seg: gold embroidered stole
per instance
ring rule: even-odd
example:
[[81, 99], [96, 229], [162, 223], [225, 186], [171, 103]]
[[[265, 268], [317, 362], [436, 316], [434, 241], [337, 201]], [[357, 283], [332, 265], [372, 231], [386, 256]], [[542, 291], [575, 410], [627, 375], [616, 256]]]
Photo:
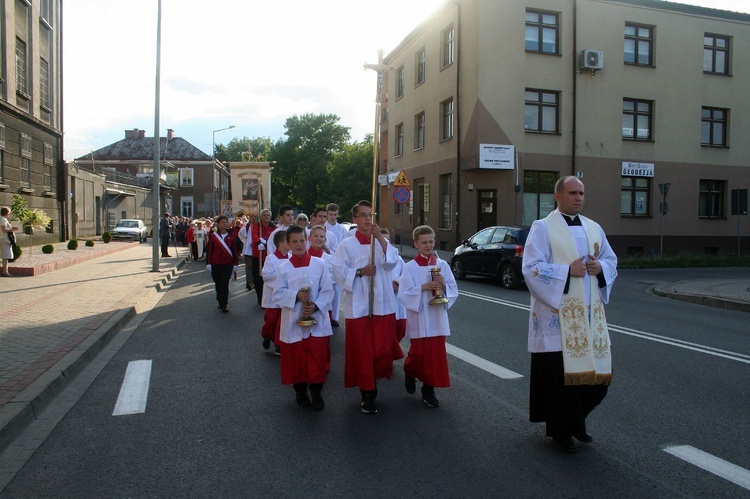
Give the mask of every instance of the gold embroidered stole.
[[[561, 332], [565, 377], [565, 385], [585, 385], [610, 384], [612, 378], [610, 345], [604, 308], [599, 292], [597, 277], [588, 274], [583, 278], [570, 277], [568, 293], [563, 295], [558, 313]], [[569, 264], [579, 258], [574, 240], [569, 228], [558, 210], [554, 210], [544, 221], [549, 233], [553, 262], [559, 264]], [[598, 258], [602, 243], [599, 230], [589, 219], [579, 216], [588, 241], [589, 253]], [[591, 306], [587, 308], [583, 279], [589, 279]]]

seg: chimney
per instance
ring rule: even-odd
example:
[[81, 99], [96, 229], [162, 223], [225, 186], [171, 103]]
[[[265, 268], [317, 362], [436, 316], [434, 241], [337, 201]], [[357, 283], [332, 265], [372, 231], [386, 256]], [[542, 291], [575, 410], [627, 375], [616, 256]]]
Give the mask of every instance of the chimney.
[[125, 139], [137, 139], [139, 134], [139, 129], [135, 128], [132, 130], [125, 130]]
[[145, 130], [136, 130], [140, 133], [138, 133], [138, 138], [145, 138]]
[[167, 129], [167, 140], [172, 140], [174, 137], [174, 130], [172, 129]]

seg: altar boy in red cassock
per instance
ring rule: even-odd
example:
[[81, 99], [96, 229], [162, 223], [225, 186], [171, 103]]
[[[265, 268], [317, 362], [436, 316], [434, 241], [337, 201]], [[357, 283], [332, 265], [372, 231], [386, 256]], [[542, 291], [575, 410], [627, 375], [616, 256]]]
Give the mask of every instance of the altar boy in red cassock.
[[[283, 354], [281, 360], [281, 376], [282, 384], [292, 384], [295, 388], [297, 405], [310, 406], [318, 411], [324, 408], [324, 402], [321, 393], [326, 377], [328, 358], [328, 338], [333, 333], [327, 311], [333, 298], [332, 282], [329, 270], [322, 259], [310, 255], [307, 251], [307, 240], [304, 227], [292, 226], [286, 232], [286, 239], [292, 253], [288, 260], [280, 266], [278, 285], [274, 293], [274, 301], [282, 307], [280, 332]], [[301, 326], [296, 323], [302, 317], [314, 319], [315, 325]], [[310, 389], [311, 401], [307, 393], [308, 385]]]
[[[377, 395], [376, 378], [391, 378], [394, 359], [403, 358], [396, 336], [396, 298], [393, 292], [391, 274], [397, 263], [398, 251], [388, 243], [373, 220], [371, 202], [361, 200], [352, 209], [353, 218], [357, 224], [356, 235], [341, 241], [333, 259], [334, 276], [342, 290], [345, 298], [346, 337], [345, 356], [345, 387], [359, 387], [361, 394], [361, 411], [368, 414], [378, 413], [375, 401]], [[374, 261], [370, 262], [371, 255], [370, 234], [375, 237], [374, 248]], [[371, 318], [369, 306], [371, 280], [373, 303]]]
[[273, 235], [275, 251], [267, 256], [263, 264], [262, 273], [264, 290], [261, 304], [264, 309], [264, 324], [261, 331], [261, 335], [263, 339], [263, 347], [267, 350], [270, 346], [272, 340], [275, 345], [275, 353], [280, 356], [280, 345], [279, 332], [281, 316], [281, 307], [274, 301], [273, 294], [277, 285], [280, 265], [287, 260], [289, 248], [286, 242], [286, 236], [285, 231], [278, 231]]
[[[439, 401], [435, 395], [434, 387], [450, 387], [446, 348], [446, 339], [450, 334], [450, 330], [447, 311], [455, 302], [458, 295], [458, 288], [448, 263], [438, 258], [434, 251], [435, 241], [435, 233], [431, 227], [422, 224], [413, 230], [414, 247], [420, 252], [413, 260], [406, 264], [399, 280], [398, 298], [407, 308], [406, 335], [410, 340], [410, 349], [404, 364], [406, 391], [412, 395], [416, 390], [416, 378], [424, 382], [421, 390], [422, 402], [429, 407], [435, 408], [439, 406]], [[436, 304], [430, 303], [440, 291], [448, 303]], [[439, 269], [439, 274], [433, 271]]]

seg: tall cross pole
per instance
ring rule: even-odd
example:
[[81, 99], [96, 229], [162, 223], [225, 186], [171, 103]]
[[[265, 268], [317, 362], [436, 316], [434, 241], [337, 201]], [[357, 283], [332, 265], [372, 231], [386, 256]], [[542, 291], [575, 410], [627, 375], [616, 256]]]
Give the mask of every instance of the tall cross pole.
[[[384, 64], [383, 51], [378, 50], [378, 64], [363, 64], [365, 70], [374, 70], [377, 74], [377, 86], [375, 104], [375, 118], [373, 144], [372, 194], [371, 198], [373, 222], [374, 224], [377, 208], [377, 187], [379, 146], [380, 124], [380, 114], [382, 95], [383, 78], [385, 73], [396, 68], [395, 66]], [[371, 276], [369, 290], [369, 318], [372, 318], [374, 305], [374, 276]], [[374, 264], [375, 254], [375, 235], [370, 233], [370, 265]]]

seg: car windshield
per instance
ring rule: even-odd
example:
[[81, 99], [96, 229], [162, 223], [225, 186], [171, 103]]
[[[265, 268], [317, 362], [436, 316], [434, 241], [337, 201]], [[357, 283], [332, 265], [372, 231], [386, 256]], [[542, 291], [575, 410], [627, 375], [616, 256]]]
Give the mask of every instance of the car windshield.
[[126, 221], [121, 221], [117, 223], [117, 227], [133, 228], [137, 228], [138, 226], [138, 222], [136, 221], [132, 221], [124, 220]]

